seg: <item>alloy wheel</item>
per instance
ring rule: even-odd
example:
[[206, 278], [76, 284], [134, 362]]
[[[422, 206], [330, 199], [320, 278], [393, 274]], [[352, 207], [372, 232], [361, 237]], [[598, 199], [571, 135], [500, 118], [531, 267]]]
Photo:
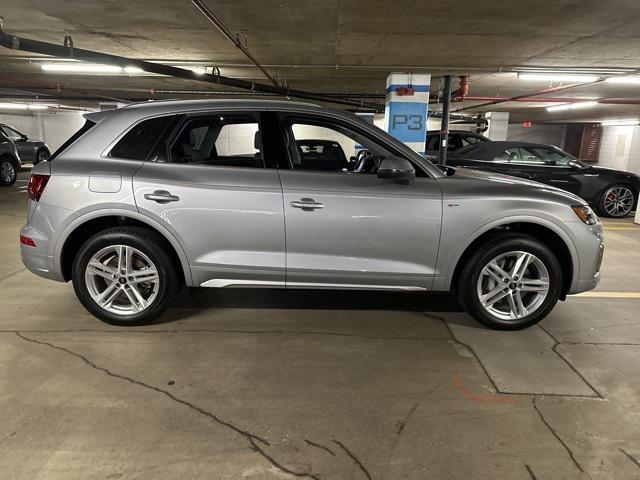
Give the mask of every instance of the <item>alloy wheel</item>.
[[12, 183], [13, 180], [16, 174], [14, 165], [9, 161], [4, 161], [0, 166], [0, 176], [3, 182], [8, 183]]
[[613, 187], [606, 191], [604, 198], [604, 210], [610, 215], [614, 217], [619, 217], [626, 216], [631, 210], [633, 206], [634, 197], [632, 192], [629, 188], [622, 186]]
[[549, 273], [543, 262], [533, 254], [523, 251], [511, 251], [497, 256], [487, 263], [480, 273], [477, 283], [477, 294], [483, 308], [491, 315], [502, 320], [518, 320], [536, 312], [544, 302], [548, 295], [550, 284]]
[[85, 270], [85, 280], [88, 291], [95, 303], [105, 310], [118, 315], [132, 315], [142, 312], [151, 306], [157, 297], [160, 285], [160, 280], [157, 268], [147, 255], [133, 247], [125, 245], [113, 245], [101, 249], [90, 258]]

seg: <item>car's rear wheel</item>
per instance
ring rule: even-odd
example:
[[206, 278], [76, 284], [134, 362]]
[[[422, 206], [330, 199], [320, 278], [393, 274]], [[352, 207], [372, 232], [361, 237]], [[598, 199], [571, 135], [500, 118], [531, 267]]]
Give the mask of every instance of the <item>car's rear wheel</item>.
[[138, 325], [150, 323], [168, 308], [178, 289], [177, 277], [171, 259], [162, 245], [161, 239], [154, 233], [140, 227], [118, 227], [98, 233], [87, 240], [80, 249], [74, 260], [72, 268], [72, 277], [75, 291], [82, 304], [95, 316], [108, 323], [116, 325]]
[[601, 196], [598, 207], [598, 215], [615, 218], [619, 218], [627, 216], [632, 210], [635, 203], [635, 196], [633, 191], [628, 185], [615, 185], [606, 189]]
[[461, 273], [458, 285], [458, 295], [461, 304], [470, 315], [485, 326], [495, 329], [514, 330], [525, 328], [536, 323], [545, 317], [554, 307], [560, 295], [562, 286], [562, 269], [553, 252], [544, 244], [533, 237], [517, 234], [505, 234], [494, 237], [471, 255]]
[[17, 170], [13, 160], [9, 157], [2, 157], [0, 160], [0, 185], [4, 186], [8, 186], [12, 185], [16, 182], [17, 176]]
[[44, 161], [48, 160], [50, 156], [50, 153], [48, 149], [44, 148], [40, 148], [37, 152], [34, 164], [35, 165]]

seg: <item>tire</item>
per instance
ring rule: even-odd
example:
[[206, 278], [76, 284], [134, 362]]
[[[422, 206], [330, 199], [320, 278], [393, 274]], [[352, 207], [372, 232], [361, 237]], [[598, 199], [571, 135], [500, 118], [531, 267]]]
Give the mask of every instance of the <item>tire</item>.
[[[506, 233], [492, 236], [473, 253], [462, 269], [457, 286], [458, 299], [462, 306], [473, 318], [486, 327], [499, 330], [517, 330], [526, 328], [542, 320], [554, 307], [560, 296], [563, 283], [563, 273], [557, 258], [549, 248], [538, 239], [526, 235]], [[509, 277], [507, 282], [495, 280], [502, 274], [493, 275], [496, 271], [489, 272], [487, 267], [493, 260]], [[528, 266], [518, 279], [512, 275], [516, 260], [521, 258], [528, 261]], [[485, 305], [481, 299], [482, 293], [488, 293], [484, 299]], [[520, 311], [520, 305], [529, 308]], [[513, 310], [514, 306], [517, 314], [513, 317]], [[519, 296], [521, 303], [516, 302]]]
[[[89, 238], [80, 248], [72, 263], [72, 279], [75, 292], [79, 300], [88, 311], [101, 320], [112, 325], [129, 326], [149, 324], [159, 316], [170, 306], [178, 291], [178, 279], [175, 266], [163, 245], [162, 237], [153, 232], [141, 227], [116, 227], [98, 233]], [[127, 275], [122, 274], [120, 258], [130, 258], [126, 265]], [[97, 303], [102, 298], [104, 307]]]
[[37, 150], [33, 164], [34, 166], [44, 161], [48, 160], [49, 156], [50, 158], [50, 153], [48, 149], [43, 147]]
[[8, 156], [0, 157], [0, 186], [11, 186], [16, 182], [17, 178], [17, 170], [16, 164], [12, 158]]
[[[621, 184], [617, 184], [608, 187], [603, 191], [598, 201], [597, 208], [598, 215], [611, 218], [623, 218], [630, 214], [637, 201], [637, 195], [629, 185]], [[615, 206], [618, 198], [619, 200], [618, 207]]]

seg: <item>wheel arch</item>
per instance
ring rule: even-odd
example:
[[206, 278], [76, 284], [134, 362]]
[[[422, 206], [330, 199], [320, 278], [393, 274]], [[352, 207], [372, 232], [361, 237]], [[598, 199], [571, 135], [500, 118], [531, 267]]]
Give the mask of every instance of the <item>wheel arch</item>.
[[74, 257], [73, 253], [77, 251], [82, 243], [88, 238], [98, 232], [117, 226], [140, 226], [156, 233], [164, 240], [167, 250], [179, 272], [183, 283], [188, 286], [192, 284], [192, 276], [187, 257], [183, 249], [173, 235], [162, 226], [135, 212], [130, 211], [108, 212], [100, 214], [88, 214], [76, 219], [65, 228], [56, 245], [54, 258], [59, 261], [59, 269], [65, 281], [71, 280], [71, 267]]
[[477, 249], [482, 247], [489, 239], [500, 233], [520, 233], [528, 235], [539, 240], [551, 249], [561, 265], [563, 273], [563, 283], [561, 295], [561, 299], [564, 299], [574, 283], [579, 277], [579, 263], [577, 259], [577, 252], [573, 243], [568, 235], [550, 222], [541, 219], [522, 218], [524, 219], [508, 219], [500, 223], [489, 224], [472, 236], [455, 258], [454, 266], [451, 268], [449, 288], [456, 287], [463, 267], [466, 261]]

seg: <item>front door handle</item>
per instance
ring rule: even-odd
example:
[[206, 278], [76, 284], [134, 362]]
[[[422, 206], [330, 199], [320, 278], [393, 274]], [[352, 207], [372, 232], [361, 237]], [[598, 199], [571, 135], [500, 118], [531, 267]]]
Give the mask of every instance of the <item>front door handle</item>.
[[324, 204], [317, 202], [311, 198], [302, 198], [298, 201], [293, 201], [289, 204], [295, 208], [300, 208], [304, 210], [310, 210], [320, 209], [324, 208]]
[[166, 203], [178, 201], [179, 197], [171, 194], [169, 191], [163, 190], [157, 190], [152, 193], [144, 194], [144, 198], [148, 200], [154, 201], [158, 203]]

